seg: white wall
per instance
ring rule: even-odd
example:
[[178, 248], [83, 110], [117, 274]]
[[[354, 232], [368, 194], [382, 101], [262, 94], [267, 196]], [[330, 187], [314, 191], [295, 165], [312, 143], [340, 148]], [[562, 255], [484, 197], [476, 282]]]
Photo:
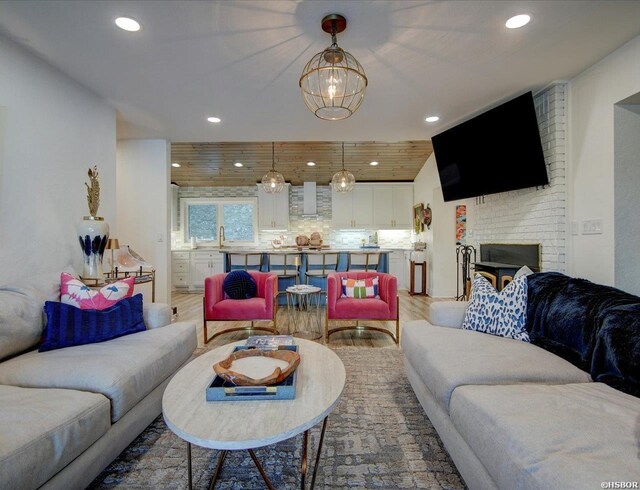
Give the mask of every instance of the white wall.
[[583, 220], [603, 219], [603, 233], [599, 235], [576, 235], [570, 237], [570, 251], [568, 270], [571, 275], [583, 277], [599, 283], [615, 285], [614, 181], [614, 104], [640, 91], [640, 36], [631, 41], [570, 81], [569, 158], [568, 190], [569, 194], [569, 219], [576, 221], [580, 230]]
[[0, 105], [3, 109], [4, 130], [0, 129], [0, 212], [0, 283], [15, 283], [24, 279], [48, 277], [70, 266], [82, 272], [82, 253], [77, 239], [76, 226], [88, 212], [85, 185], [88, 168], [96, 164], [100, 173], [101, 197], [99, 212], [112, 227], [116, 229], [115, 183], [115, 138], [116, 122], [115, 111], [98, 97], [38, 58], [0, 36]]
[[417, 236], [418, 241], [425, 241], [427, 245], [427, 293], [433, 297], [446, 297], [451, 298], [456, 296], [456, 261], [455, 252], [456, 248], [455, 235], [455, 205], [463, 202], [445, 203], [443, 197], [434, 154], [432, 154], [414, 180], [414, 204], [420, 203], [429, 204], [432, 210], [432, 224], [430, 230], [426, 230]]
[[[156, 302], [168, 302], [170, 289], [170, 150], [168, 142], [164, 140], [122, 140], [117, 142], [117, 194], [118, 234], [113, 237], [118, 238], [121, 246], [128, 245], [156, 268]], [[151, 302], [151, 290], [149, 284], [136, 287], [145, 295], [145, 301]]]
[[636, 295], [640, 295], [640, 248], [637, 243], [640, 237], [640, 220], [638, 213], [640, 206], [640, 105], [624, 105], [615, 107], [615, 220], [615, 286]]

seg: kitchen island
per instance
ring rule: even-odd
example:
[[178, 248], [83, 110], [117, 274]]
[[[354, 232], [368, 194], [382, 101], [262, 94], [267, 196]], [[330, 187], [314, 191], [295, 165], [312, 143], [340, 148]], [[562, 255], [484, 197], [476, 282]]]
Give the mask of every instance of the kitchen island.
[[[301, 260], [298, 280], [300, 284], [304, 284], [306, 280], [305, 272], [308, 270], [308, 256], [320, 254], [338, 254], [338, 272], [347, 271], [348, 259], [349, 253], [376, 253], [380, 254], [379, 262], [377, 272], [389, 272], [389, 254], [393, 250], [380, 248], [367, 248], [345, 249], [328, 248], [319, 250], [306, 248], [301, 249], [295, 248], [266, 249], [248, 248], [234, 248], [230, 247], [220, 249], [220, 253], [224, 254], [223, 266], [225, 272], [229, 272], [230, 270], [244, 268], [240, 266], [231, 267], [230, 254], [238, 254], [257, 253], [262, 254], [262, 266], [261, 271], [268, 272], [268, 255], [288, 253], [301, 255]], [[282, 278], [280, 281], [279, 290], [284, 290], [295, 283], [295, 279], [292, 278], [288, 279]], [[309, 277], [309, 284], [320, 286], [324, 291], [326, 279]]]
[[[409, 279], [408, 253], [407, 249], [401, 247], [395, 248], [391, 247], [378, 249], [364, 248], [328, 248], [321, 251], [305, 249], [299, 252], [296, 248], [290, 247], [275, 249], [263, 246], [242, 247], [230, 246], [221, 248], [208, 246], [201, 246], [195, 249], [184, 247], [174, 248], [171, 253], [172, 259], [172, 287], [178, 291], [201, 292], [204, 288], [205, 277], [231, 270], [228, 264], [228, 254], [233, 252], [240, 253], [259, 253], [263, 261], [263, 271], [267, 271], [267, 259], [269, 254], [278, 253], [301, 253], [301, 266], [299, 282], [304, 284], [307, 267], [307, 258], [309, 254], [326, 253], [339, 253], [338, 271], [346, 271], [349, 252], [361, 252], [368, 251], [381, 254], [379, 271], [391, 273], [398, 278], [399, 289], [407, 289], [409, 285], [405, 282]], [[294, 283], [294, 279], [279, 279], [279, 287], [282, 291]], [[310, 283], [320, 286], [324, 289], [324, 280], [312, 279]]]

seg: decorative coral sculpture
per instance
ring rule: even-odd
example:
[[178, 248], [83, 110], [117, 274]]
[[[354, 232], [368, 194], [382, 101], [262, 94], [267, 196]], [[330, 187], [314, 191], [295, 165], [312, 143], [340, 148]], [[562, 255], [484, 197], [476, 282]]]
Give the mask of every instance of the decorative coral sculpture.
[[85, 182], [85, 186], [87, 187], [87, 199], [90, 215], [91, 217], [95, 218], [97, 215], [98, 209], [100, 202], [100, 187], [98, 179], [98, 175], [97, 166], [94, 165], [93, 169], [89, 168], [88, 173], [91, 185], [90, 185]]

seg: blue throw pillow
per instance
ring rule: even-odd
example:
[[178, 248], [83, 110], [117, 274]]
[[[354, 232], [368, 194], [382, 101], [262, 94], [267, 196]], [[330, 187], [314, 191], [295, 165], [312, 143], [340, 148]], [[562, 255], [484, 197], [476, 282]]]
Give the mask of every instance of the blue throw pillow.
[[528, 333], [525, 329], [527, 304], [527, 276], [522, 276], [508, 284], [501, 292], [497, 292], [495, 288], [482, 276], [474, 278], [470, 302], [466, 312], [462, 328], [528, 342], [530, 341]]
[[243, 270], [236, 270], [228, 273], [223, 282], [223, 288], [228, 297], [232, 299], [248, 299], [254, 297], [257, 291], [257, 287], [256, 283], [250, 274]]
[[103, 310], [83, 310], [74, 306], [58, 302], [45, 301], [45, 310], [47, 318], [47, 324], [44, 335], [44, 340], [38, 350], [42, 352], [71, 346], [102, 342], [118, 337], [146, 330], [143, 318], [142, 295], [138, 294], [121, 300], [115, 305]]

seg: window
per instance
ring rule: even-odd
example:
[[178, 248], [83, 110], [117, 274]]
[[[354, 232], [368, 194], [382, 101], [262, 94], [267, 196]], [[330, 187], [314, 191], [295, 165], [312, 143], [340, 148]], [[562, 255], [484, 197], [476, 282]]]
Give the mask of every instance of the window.
[[224, 225], [225, 242], [233, 242], [239, 244], [254, 244], [257, 240], [257, 203], [255, 198], [238, 199], [234, 198], [202, 199], [182, 199], [184, 241], [188, 241], [194, 235], [198, 241], [218, 241], [219, 225]]

